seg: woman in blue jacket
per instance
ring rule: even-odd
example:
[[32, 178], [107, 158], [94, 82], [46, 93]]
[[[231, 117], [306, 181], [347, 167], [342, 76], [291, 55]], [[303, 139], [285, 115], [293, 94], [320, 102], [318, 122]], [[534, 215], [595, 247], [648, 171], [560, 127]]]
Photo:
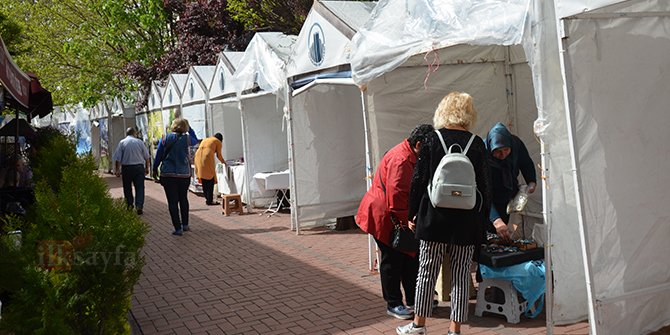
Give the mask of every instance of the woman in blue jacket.
[[507, 226], [509, 222], [509, 215], [506, 211], [507, 205], [515, 196], [519, 190], [517, 177], [520, 171], [527, 185], [527, 193], [534, 193], [536, 186], [536, 173], [534, 163], [530, 156], [526, 147], [519, 137], [512, 134], [500, 121], [492, 127], [487, 136], [486, 144], [489, 155], [489, 168], [493, 188], [492, 201], [489, 217], [490, 224], [489, 231], [495, 232], [503, 239], [507, 240], [512, 238]]
[[191, 144], [191, 140], [188, 134], [190, 128], [187, 120], [182, 118], [177, 118], [172, 123], [170, 128], [171, 132], [160, 141], [157, 150], [155, 159], [153, 165], [153, 178], [156, 179], [160, 167], [160, 182], [164, 189], [168, 203], [168, 207], [174, 229], [173, 235], [181, 236], [184, 231], [189, 231], [189, 213], [188, 190], [190, 184], [191, 172], [191, 158], [189, 152], [189, 148]]

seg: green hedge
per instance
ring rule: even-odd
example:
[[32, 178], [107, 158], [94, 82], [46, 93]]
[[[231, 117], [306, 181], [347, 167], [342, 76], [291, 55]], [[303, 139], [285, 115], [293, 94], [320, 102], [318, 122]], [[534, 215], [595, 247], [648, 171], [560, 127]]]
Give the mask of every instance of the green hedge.
[[95, 163], [91, 156], [76, 157], [73, 142], [58, 133], [48, 132], [41, 134], [49, 139], [39, 145], [31, 158], [35, 183], [35, 203], [24, 218], [13, 217], [5, 218], [6, 230], [19, 228], [24, 232], [22, 246], [18, 249], [6, 235], [0, 241], [0, 264], [4, 275], [0, 277], [0, 289], [11, 299], [3, 306], [0, 332], [19, 334], [129, 334], [130, 330], [127, 319], [133, 288], [141, 273], [143, 262], [140, 252], [148, 228], [134, 212], [127, 210], [123, 199], [111, 199], [106, 184], [95, 171]]

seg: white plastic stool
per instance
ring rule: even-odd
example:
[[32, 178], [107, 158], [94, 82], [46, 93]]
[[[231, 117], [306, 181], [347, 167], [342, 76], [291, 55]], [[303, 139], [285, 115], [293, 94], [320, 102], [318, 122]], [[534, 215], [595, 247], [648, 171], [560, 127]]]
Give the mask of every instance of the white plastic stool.
[[[488, 312], [503, 315], [506, 317], [508, 323], [516, 324], [520, 322], [520, 317], [527, 305], [527, 301], [519, 302], [517, 290], [515, 289], [510, 281], [506, 280], [490, 278], [484, 278], [479, 287], [475, 311], [475, 315], [481, 317], [484, 312]], [[486, 296], [485, 293], [488, 288], [498, 288], [504, 292], [504, 301], [502, 304], [495, 302], [486, 300]]]

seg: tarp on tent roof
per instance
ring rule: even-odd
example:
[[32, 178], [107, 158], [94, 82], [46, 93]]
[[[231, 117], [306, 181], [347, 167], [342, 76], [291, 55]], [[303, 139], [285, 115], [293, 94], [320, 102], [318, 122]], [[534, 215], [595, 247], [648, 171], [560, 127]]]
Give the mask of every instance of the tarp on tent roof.
[[[351, 60], [353, 79], [359, 84], [363, 84], [398, 67], [414, 55], [458, 44], [483, 45], [512, 45], [521, 43], [528, 15], [530, 0], [509, 0], [465, 1], [445, 1], [417, 0], [412, 2], [402, 1], [380, 1], [373, 11], [368, 22], [352, 39], [353, 46], [355, 53]], [[432, 57], [427, 62], [433, 62]]]
[[286, 78], [285, 73], [286, 67], [286, 63], [292, 50], [297, 37], [293, 35], [287, 35], [277, 32], [262, 32], [256, 33], [248, 45], [240, 62], [239, 67], [234, 75], [234, 83], [238, 97], [245, 91], [253, 89], [256, 84], [262, 91], [269, 92], [275, 92], [285, 87]]

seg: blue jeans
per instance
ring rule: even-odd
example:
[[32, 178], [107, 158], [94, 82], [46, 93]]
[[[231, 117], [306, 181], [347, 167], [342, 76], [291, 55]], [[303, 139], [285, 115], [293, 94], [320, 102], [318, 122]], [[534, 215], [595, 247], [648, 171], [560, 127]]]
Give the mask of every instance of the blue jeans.
[[[145, 187], [144, 183], [145, 171], [144, 164], [137, 165], [122, 165], [122, 179], [124, 195], [128, 208], [133, 208], [133, 206], [138, 209], [142, 209], [143, 208], [145, 193]], [[133, 197], [132, 186], [135, 186], [135, 197]]]
[[162, 177], [160, 181], [164, 189], [168, 203], [168, 207], [172, 223], [175, 229], [178, 230], [189, 224], [189, 213], [188, 190], [190, 183], [190, 178]]

